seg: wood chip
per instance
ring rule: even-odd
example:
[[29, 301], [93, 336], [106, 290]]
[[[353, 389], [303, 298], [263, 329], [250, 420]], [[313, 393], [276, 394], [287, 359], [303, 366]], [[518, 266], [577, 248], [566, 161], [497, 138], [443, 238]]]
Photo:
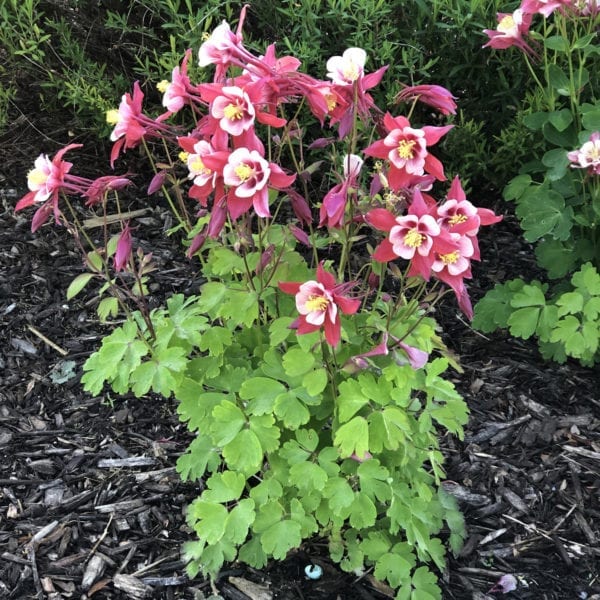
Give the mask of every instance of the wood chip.
[[239, 577], [229, 576], [228, 581], [240, 591], [247, 595], [252, 600], [272, 600], [273, 595], [267, 586], [255, 583], [246, 579]]
[[152, 596], [153, 592], [153, 588], [150, 586], [145, 584], [139, 579], [130, 575], [116, 574], [113, 580], [114, 587], [124, 592], [128, 598], [138, 599], [148, 598]]

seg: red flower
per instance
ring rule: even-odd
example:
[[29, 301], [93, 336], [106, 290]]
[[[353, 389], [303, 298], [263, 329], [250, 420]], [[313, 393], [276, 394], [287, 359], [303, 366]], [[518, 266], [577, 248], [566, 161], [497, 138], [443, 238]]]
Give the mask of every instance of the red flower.
[[396, 102], [405, 102], [415, 100], [422, 102], [437, 109], [444, 115], [452, 114], [456, 114], [456, 103], [453, 101], [457, 98], [452, 95], [450, 91], [443, 87], [438, 85], [419, 85], [415, 86], [406, 86], [396, 97]]
[[341, 324], [339, 311], [345, 314], [355, 314], [360, 306], [360, 300], [350, 298], [344, 295], [352, 284], [342, 284], [336, 285], [333, 275], [325, 271], [321, 262], [317, 269], [317, 281], [297, 282], [280, 282], [279, 287], [283, 292], [295, 295], [296, 307], [301, 316], [291, 325], [301, 334], [311, 333], [324, 328], [326, 342], [334, 348], [339, 342], [341, 337]]
[[445, 180], [444, 170], [441, 162], [427, 151], [427, 147], [435, 144], [454, 126], [450, 125], [441, 127], [431, 126], [425, 126], [420, 129], [412, 128], [407, 118], [403, 116], [393, 117], [387, 112], [382, 122], [388, 135], [383, 139], [376, 141], [363, 151], [366, 155], [389, 160], [390, 165], [387, 177], [390, 187], [394, 190], [398, 190], [409, 185], [414, 180], [414, 176], [421, 176], [428, 172], [440, 181]]

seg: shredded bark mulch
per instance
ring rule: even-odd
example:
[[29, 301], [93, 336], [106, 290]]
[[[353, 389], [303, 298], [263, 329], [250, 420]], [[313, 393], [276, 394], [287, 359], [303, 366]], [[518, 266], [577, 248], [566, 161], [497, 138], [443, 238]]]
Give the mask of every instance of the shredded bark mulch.
[[[82, 364], [107, 332], [95, 315], [96, 298], [83, 294], [67, 304], [64, 290], [80, 271], [79, 259], [63, 230], [49, 225], [34, 236], [29, 231], [29, 215], [14, 215], [14, 203], [24, 192], [25, 173], [37, 153], [18, 151], [22, 130], [15, 127], [4, 138], [0, 158], [6, 169], [0, 177], [0, 510], [0, 599], [91, 598], [103, 599], [170, 598], [245, 600], [356, 599], [377, 600], [394, 597], [369, 574], [345, 574], [327, 559], [326, 544], [317, 539], [260, 572], [238, 564], [228, 565], [215, 583], [186, 579], [180, 546], [193, 535], [185, 523], [185, 507], [201, 492], [197, 485], [181, 482], [173, 466], [191, 438], [178, 421], [175, 402], [155, 397], [92, 397], [79, 387]], [[600, 599], [600, 373], [573, 362], [559, 365], [543, 361], [533, 342], [516, 340], [501, 332], [485, 336], [471, 330], [450, 301], [439, 314], [449, 347], [459, 356], [464, 372], [453, 379], [472, 409], [464, 442], [448, 436], [442, 441], [447, 460], [446, 490], [458, 498], [466, 518], [469, 538], [459, 557], [451, 558], [442, 578], [445, 599]], [[477, 268], [470, 292], [477, 298], [494, 283], [518, 275], [530, 277], [536, 274], [532, 250], [524, 245], [515, 222], [509, 217], [486, 234], [482, 241], [483, 264]], [[162, 208], [154, 206], [146, 218], [154, 237], [143, 240], [164, 269], [155, 274], [153, 291], [157, 305], [169, 293], [194, 291], [198, 283], [178, 244], [164, 235]], [[517, 589], [506, 594], [490, 591], [505, 573], [516, 577]], [[324, 572], [320, 580], [306, 579], [304, 567], [319, 563]]]

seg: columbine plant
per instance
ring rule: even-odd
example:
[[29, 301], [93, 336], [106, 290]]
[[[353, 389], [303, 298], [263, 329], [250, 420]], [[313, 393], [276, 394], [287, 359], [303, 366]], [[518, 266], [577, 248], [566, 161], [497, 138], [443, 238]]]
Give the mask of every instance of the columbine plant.
[[536, 244], [536, 258], [551, 279], [564, 280], [553, 286], [537, 281], [526, 283], [521, 278], [497, 285], [476, 307], [475, 325], [485, 331], [507, 326], [512, 334], [525, 338], [536, 335], [543, 356], [562, 362], [572, 356], [588, 366], [599, 360], [600, 318], [600, 179], [600, 104], [593, 82], [598, 69], [599, 46], [596, 41], [600, 15], [600, 4], [595, 0], [524, 0], [512, 15], [500, 14], [497, 30], [484, 30], [490, 39], [485, 45], [496, 49], [519, 48], [538, 88], [536, 99], [539, 111], [525, 106], [524, 124], [543, 137], [545, 152], [520, 168], [520, 173], [506, 187], [503, 197], [516, 203], [516, 211], [526, 240]]
[[[272, 45], [259, 57], [244, 47], [240, 24], [235, 34], [224, 21], [199, 48], [199, 64], [216, 66], [214, 82], [194, 85], [187, 76], [188, 53], [170, 82], [162, 83], [166, 112], [153, 120], [143, 113], [139, 85], [110, 116], [114, 123], [112, 163], [126, 150], [141, 146], [147, 150], [154, 173], [147, 190], [164, 194], [187, 235], [188, 255], [200, 257], [205, 282], [198, 297], [171, 296], [163, 309], [133, 312], [86, 362], [82, 382], [87, 390], [98, 395], [107, 381], [117, 393], [175, 395], [181, 420], [197, 435], [176, 465], [183, 479], [204, 480], [203, 492], [188, 508], [188, 522], [199, 538], [185, 545], [189, 573], [215, 576], [225, 561], [240, 560], [258, 568], [317, 538], [326, 538], [331, 556], [345, 570], [360, 573], [373, 565], [375, 576], [398, 589], [397, 598], [441, 598], [431, 566], [444, 569], [444, 539], [456, 551], [465, 533], [455, 502], [439, 485], [444, 474], [438, 427], [461, 437], [468, 410], [451, 383], [441, 377], [452, 362], [439, 337], [432, 311], [450, 288], [467, 317], [473, 314], [465, 281], [471, 277], [471, 261], [479, 259], [477, 236], [480, 227], [500, 220], [490, 210], [476, 208], [466, 197], [457, 176], [441, 201], [432, 190], [447, 180], [442, 163], [430, 153], [451, 126], [419, 126], [407, 116], [381, 112], [367, 91], [379, 83], [386, 67], [369, 74], [366, 52], [356, 47], [328, 60], [326, 81], [299, 72], [300, 62], [292, 56], [277, 57]], [[60, 209], [58, 193], [87, 195], [95, 183], [72, 183], [60, 152], [54, 163], [42, 158], [30, 178], [31, 192], [17, 207], [43, 201], [38, 211], [54, 210], [58, 220], [76, 232], [75, 211]], [[421, 100], [447, 114], [455, 111], [454, 97], [444, 88], [425, 85], [402, 89], [399, 100], [413, 103]], [[135, 272], [130, 250], [134, 227], [120, 214], [121, 229], [114, 253], [114, 266], [121, 274]], [[196, 124], [187, 133], [170, 124], [171, 114], [188, 109]], [[309, 137], [316, 121], [337, 128], [337, 136]], [[103, 190], [125, 186], [126, 178], [104, 179]], [[105, 195], [101, 198], [105, 223], [111, 221]]]

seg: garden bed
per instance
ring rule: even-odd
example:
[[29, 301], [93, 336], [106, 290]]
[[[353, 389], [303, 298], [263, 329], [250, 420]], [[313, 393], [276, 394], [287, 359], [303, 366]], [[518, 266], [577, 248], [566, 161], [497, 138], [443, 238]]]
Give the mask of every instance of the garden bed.
[[[5, 136], [2, 153], [7, 175], [4, 181], [0, 233], [0, 324], [5, 340], [0, 349], [0, 453], [2, 500], [0, 527], [0, 598], [92, 598], [203, 598], [218, 590], [224, 599], [267, 598], [291, 599], [392, 598], [368, 573], [360, 576], [346, 574], [328, 560], [326, 545], [317, 539], [260, 572], [235, 564], [227, 566], [213, 590], [208, 582], [187, 580], [180, 554], [181, 544], [193, 535], [185, 524], [185, 508], [200, 491], [199, 486], [181, 482], [173, 466], [191, 438], [177, 418], [175, 403], [151, 396], [142, 398], [89, 397], [78, 384], [82, 364], [108, 330], [97, 322], [93, 300], [65, 301], [64, 292], [79, 268], [69, 240], [62, 230], [51, 226], [32, 236], [28, 218], [13, 213], [14, 200], [21, 194], [31, 155], [38, 149], [23, 152], [23, 139], [31, 140], [35, 130], [14, 128]], [[446, 342], [459, 358], [465, 373], [453, 377], [472, 412], [464, 443], [450, 437], [443, 440], [448, 472], [444, 487], [459, 499], [467, 521], [468, 540], [460, 556], [452, 560], [443, 576], [444, 599], [484, 598], [503, 573], [515, 574], [520, 584], [507, 597], [545, 599], [588, 598], [600, 592], [598, 539], [600, 524], [597, 500], [600, 489], [600, 375], [571, 361], [562, 366], [542, 361], [534, 344], [515, 340], [500, 333], [483, 337], [461, 320], [453, 301], [448, 301], [437, 316], [447, 333]], [[484, 259], [470, 288], [474, 297], [511, 274], [530, 275], [536, 267], [513, 219], [509, 216], [482, 239]], [[177, 242], [164, 237], [162, 208], [151, 207], [145, 221], [151, 234], [142, 243], [164, 268], [156, 273], [154, 290], [164, 294], [197, 291], [194, 268], [180, 253]], [[324, 567], [321, 580], [308, 580], [303, 569], [312, 562]]]

